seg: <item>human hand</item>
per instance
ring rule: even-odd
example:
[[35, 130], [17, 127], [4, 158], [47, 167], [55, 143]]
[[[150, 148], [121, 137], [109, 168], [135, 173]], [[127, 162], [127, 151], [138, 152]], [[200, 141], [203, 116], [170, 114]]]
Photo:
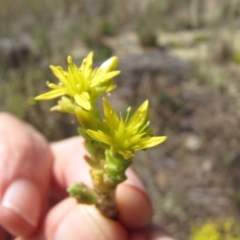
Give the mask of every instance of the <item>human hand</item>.
[[76, 203], [74, 199], [68, 197], [66, 193], [66, 188], [73, 183], [82, 182], [91, 186], [91, 181], [89, 175], [89, 168], [82, 157], [87, 153], [83, 147], [83, 140], [79, 137], [75, 137], [52, 144], [48, 144], [44, 138], [34, 129], [29, 125], [8, 114], [0, 114], [0, 199], [1, 203], [0, 208], [0, 240], [6, 240], [11, 239], [10, 235], [19, 236], [18, 239], [45, 240], [76, 240], [80, 239], [93, 240], [99, 239], [108, 240], [123, 240], [127, 239], [132, 240], [172, 240], [160, 227], [150, 225], [152, 214], [151, 204], [142, 184], [136, 175], [131, 170], [127, 172], [129, 179], [119, 186], [117, 190], [117, 204], [119, 211], [119, 220], [115, 221], [103, 217], [95, 207]]

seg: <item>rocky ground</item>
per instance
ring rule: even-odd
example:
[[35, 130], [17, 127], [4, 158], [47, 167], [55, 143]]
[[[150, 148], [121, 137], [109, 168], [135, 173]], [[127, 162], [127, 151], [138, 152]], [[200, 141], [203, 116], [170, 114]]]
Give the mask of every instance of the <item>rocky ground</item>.
[[[240, 132], [239, 128], [240, 110], [238, 93], [239, 85], [239, 73], [238, 65], [231, 63], [220, 66], [227, 75], [226, 83], [218, 85], [203, 84], [194, 70], [193, 58], [194, 54], [189, 58], [188, 50], [185, 46], [185, 55], [179, 55], [180, 50], [176, 51], [162, 47], [158, 49], [142, 49], [139, 53], [136, 46], [132, 53], [121, 57], [119, 66], [122, 71], [122, 75], [117, 80], [119, 88], [110, 98], [120, 108], [126, 108], [129, 103], [136, 106], [146, 98], [150, 100], [152, 110], [151, 115], [152, 123], [157, 134], [169, 136], [167, 142], [159, 147], [143, 153], [136, 157], [135, 167], [144, 181], [154, 202], [155, 212], [155, 221], [164, 225], [179, 239], [187, 239], [191, 226], [199, 224], [205, 220], [230, 217], [239, 218], [239, 156]], [[198, 47], [194, 51], [199, 52]], [[189, 50], [193, 53], [193, 48]]]
[[[146, 182], [154, 199], [156, 210], [156, 220], [160, 222], [163, 221], [174, 232], [180, 234], [179, 239], [186, 239], [186, 234], [190, 224], [196, 224], [207, 218], [223, 217], [237, 215], [236, 202], [233, 201], [238, 201], [238, 184], [239, 184], [237, 163], [239, 155], [239, 134], [238, 125], [239, 117], [236, 116], [236, 108], [235, 99], [230, 96], [226, 93], [218, 92], [196, 83], [189, 79], [184, 79], [169, 86], [164, 85], [164, 76], [156, 78], [156, 82], [160, 83], [160, 88], [158, 94], [154, 95], [150, 94], [150, 98], [153, 108], [152, 118], [157, 132], [168, 136], [168, 141], [158, 149], [156, 148], [145, 155], [145, 159], [142, 160], [145, 167], [138, 168]], [[147, 88], [143, 87], [142, 92]], [[179, 233], [179, 226], [182, 232]], [[152, 88], [156, 90], [156, 85]]]

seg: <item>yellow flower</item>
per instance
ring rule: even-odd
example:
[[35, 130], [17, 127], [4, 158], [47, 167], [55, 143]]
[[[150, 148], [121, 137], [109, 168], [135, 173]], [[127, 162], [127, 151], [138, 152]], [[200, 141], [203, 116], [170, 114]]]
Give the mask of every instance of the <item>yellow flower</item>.
[[92, 129], [85, 130], [93, 139], [106, 144], [109, 145], [112, 151], [120, 154], [126, 159], [133, 157], [134, 151], [146, 149], [152, 147], [161, 143], [166, 140], [166, 136], [152, 137], [151, 130], [149, 126], [149, 102], [146, 100], [137, 110], [130, 118], [130, 114], [131, 108], [128, 108], [126, 117], [127, 118], [123, 119], [122, 115], [118, 116], [113, 109], [106, 99], [103, 99], [103, 103], [104, 111], [105, 118], [103, 122], [105, 123], [106, 127], [101, 127], [100, 130]]
[[190, 238], [192, 240], [220, 240], [221, 238], [221, 236], [217, 226], [217, 224], [215, 224], [212, 222], [206, 222], [206, 223], [202, 225], [199, 229], [195, 229], [191, 235]]
[[[93, 52], [90, 52], [86, 58], [84, 59], [80, 68], [77, 67], [70, 56], [67, 58], [68, 64], [68, 72], [64, 71], [60, 66], [49, 66], [55, 75], [60, 81], [59, 85], [47, 82], [48, 88], [54, 89], [46, 93], [40, 95], [35, 98], [37, 100], [47, 100], [66, 95], [69, 96], [72, 103], [82, 108], [87, 110], [91, 110], [94, 103], [97, 98], [101, 95], [114, 89], [117, 85], [112, 84], [112, 78], [118, 75], [121, 71], [115, 71], [117, 63], [117, 57], [113, 57], [104, 62], [98, 69], [92, 69]], [[60, 106], [59, 108], [60, 110], [64, 107]]]

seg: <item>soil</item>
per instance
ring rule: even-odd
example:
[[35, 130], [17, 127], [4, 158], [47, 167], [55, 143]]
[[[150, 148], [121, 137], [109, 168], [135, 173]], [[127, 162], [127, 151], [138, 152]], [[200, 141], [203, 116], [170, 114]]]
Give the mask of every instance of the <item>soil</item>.
[[120, 59], [120, 69], [125, 73], [117, 80], [119, 87], [110, 98], [119, 109], [125, 109], [129, 104], [136, 107], [145, 99], [150, 99], [151, 115], [151, 121], [155, 134], [168, 136], [167, 142], [146, 152], [139, 153], [135, 158], [134, 167], [145, 183], [154, 204], [154, 220], [169, 230], [178, 239], [186, 240], [192, 227], [202, 223], [208, 219], [215, 219], [231, 217], [238, 219], [240, 203], [239, 187], [240, 175], [239, 169], [240, 147], [240, 131], [239, 127], [240, 111], [238, 91], [239, 87], [239, 70], [237, 65], [229, 64], [222, 66], [228, 74], [229, 78], [224, 86], [217, 88], [207, 84], [203, 84], [196, 78], [192, 64], [169, 55], [167, 51], [147, 49], [145, 53], [138, 55], [133, 55]]
[[[114, 54], [120, 57], [119, 67], [122, 71], [120, 77], [116, 80], [118, 87], [109, 98], [112, 104], [122, 112], [129, 106], [136, 107], [147, 98], [150, 102], [151, 112], [151, 122], [155, 135], [165, 135], [169, 138], [165, 143], [148, 151], [139, 152], [136, 156], [134, 162], [134, 167], [144, 182], [154, 205], [154, 221], [166, 228], [179, 240], [186, 240], [192, 227], [202, 223], [207, 219], [215, 219], [232, 217], [239, 221], [240, 199], [239, 185], [240, 181], [240, 133], [239, 122], [240, 118], [239, 83], [240, 70], [237, 64], [227, 61], [219, 63], [218, 67], [226, 76], [221, 84], [216, 86], [209, 81], [203, 81], [196, 71], [192, 59], [180, 59], [181, 54], [174, 55], [174, 51], [165, 46], [143, 49], [137, 44], [135, 35], [129, 34], [113, 39], [106, 39], [106, 43], [110, 46]], [[72, 118], [57, 113], [49, 114], [49, 109], [53, 103], [44, 103], [31, 107], [28, 111], [25, 118], [51, 140], [57, 140], [76, 134], [76, 124], [70, 124]], [[74, 45], [75, 59], [81, 59], [88, 49], [77, 49]], [[41, 90], [46, 77], [40, 76], [41, 84]], [[44, 62], [39, 61], [37, 65], [49, 65]], [[187, 53], [188, 48], [184, 47], [181, 52]], [[197, 47], [190, 44], [191, 51]], [[57, 60], [61, 56], [54, 56]], [[193, 57], [198, 54], [189, 54]]]

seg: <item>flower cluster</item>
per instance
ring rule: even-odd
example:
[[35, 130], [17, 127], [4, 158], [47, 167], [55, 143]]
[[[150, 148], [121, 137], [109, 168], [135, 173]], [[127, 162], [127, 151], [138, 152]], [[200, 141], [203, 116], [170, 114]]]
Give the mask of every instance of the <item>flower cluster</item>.
[[54, 89], [49, 92], [42, 94], [35, 98], [37, 100], [44, 100], [51, 99], [62, 96], [69, 96], [67, 97], [62, 98], [57, 107], [53, 108], [56, 110], [73, 113], [76, 108], [82, 108], [86, 110], [91, 111], [96, 100], [99, 96], [114, 89], [117, 85], [112, 84], [112, 78], [118, 75], [121, 72], [115, 70], [117, 63], [117, 58], [113, 57], [106, 61], [97, 69], [92, 68], [93, 60], [93, 52], [90, 52], [86, 58], [84, 59], [80, 68], [77, 67], [70, 56], [67, 58], [68, 64], [68, 72], [64, 71], [60, 66], [49, 66], [55, 75], [60, 81], [59, 85], [47, 82], [49, 88]]
[[166, 136], [158, 137], [152, 137], [151, 130], [149, 127], [149, 118], [148, 114], [149, 110], [149, 104], [146, 100], [137, 110], [130, 118], [131, 107], [127, 109], [127, 114], [125, 119], [123, 119], [122, 115], [118, 116], [108, 101], [103, 97], [103, 104], [105, 119], [102, 121], [105, 126], [97, 130], [87, 129], [87, 134], [91, 136], [94, 140], [105, 143], [111, 147], [112, 152], [116, 152], [122, 155], [126, 159], [133, 157], [134, 151], [139, 150], [146, 149], [154, 146], [166, 140]]
[[149, 125], [149, 103], [147, 100], [137, 109], [135, 113], [131, 114], [131, 109], [129, 106], [125, 119], [121, 114], [117, 115], [110, 103], [103, 97], [103, 101], [104, 119], [101, 119], [95, 106], [96, 100], [102, 95], [114, 89], [116, 86], [111, 80], [121, 72], [116, 70], [117, 61], [117, 57], [113, 57], [104, 62], [99, 68], [93, 69], [93, 54], [91, 51], [83, 61], [82, 65], [78, 68], [70, 56], [67, 58], [68, 64], [68, 70], [64, 71], [60, 66], [49, 66], [61, 83], [57, 84], [47, 82], [48, 87], [53, 90], [36, 97], [36, 100], [45, 100], [63, 96], [56, 106], [51, 109], [75, 114], [86, 134], [90, 138], [95, 141], [103, 144], [105, 149], [109, 149], [114, 153], [120, 154], [125, 159], [129, 159], [133, 157], [134, 151], [147, 149], [161, 143], [166, 140], [166, 136], [153, 137], [151, 129]]

